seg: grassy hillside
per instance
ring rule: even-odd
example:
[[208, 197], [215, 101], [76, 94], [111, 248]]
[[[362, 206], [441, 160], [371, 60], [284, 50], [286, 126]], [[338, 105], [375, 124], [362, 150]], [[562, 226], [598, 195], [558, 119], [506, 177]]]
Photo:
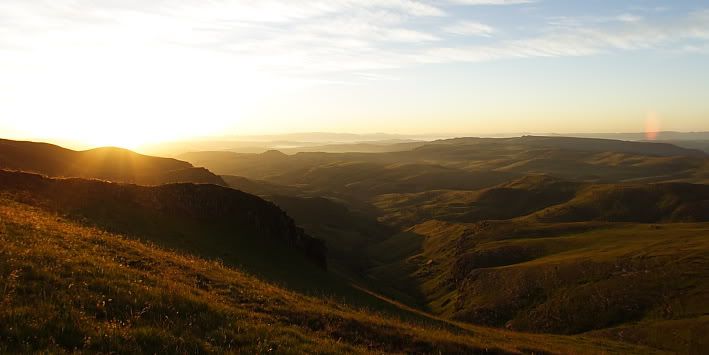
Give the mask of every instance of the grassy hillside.
[[225, 185], [222, 179], [203, 168], [197, 168], [186, 162], [174, 159], [145, 156], [128, 150], [117, 148], [100, 148], [83, 151], [76, 151], [49, 144], [6, 140], [0, 139], [0, 168], [38, 173], [55, 177], [78, 177], [99, 179], [119, 182], [136, 183], [146, 185], [181, 182], [207, 183]]
[[[274, 150], [259, 154], [240, 154], [225, 152], [202, 152], [186, 154], [182, 158], [225, 175], [230, 185], [260, 195], [280, 206], [309, 234], [327, 241], [328, 248], [337, 261], [337, 272], [325, 275], [298, 267], [289, 268], [301, 277], [278, 269], [274, 279], [292, 288], [291, 279], [299, 279], [303, 290], [333, 285], [326, 294], [345, 298], [348, 302], [369, 297], [367, 304], [389, 313], [391, 305], [409, 315], [426, 311], [452, 321], [457, 328], [471, 329], [462, 322], [523, 331], [564, 334], [582, 334], [582, 338], [612, 339], [650, 346], [654, 349], [694, 354], [709, 346], [701, 335], [707, 332], [709, 261], [709, 214], [709, 189], [700, 183], [709, 181], [709, 158], [705, 153], [668, 144], [560, 137], [521, 137], [498, 139], [465, 138], [436, 141], [409, 150], [374, 153], [301, 153], [290, 155]], [[237, 265], [251, 256], [252, 245], [236, 247], [244, 253], [224, 256], [225, 264]], [[192, 250], [208, 257], [222, 257], [223, 247], [207, 252], [186, 244], [182, 250]], [[266, 269], [281, 260], [271, 257], [252, 270]], [[200, 233], [188, 233], [188, 240], [199, 240]]]
[[419, 193], [378, 195], [372, 203], [379, 208], [382, 222], [399, 227], [408, 227], [432, 219], [456, 222], [475, 222], [483, 220], [504, 220], [524, 216], [545, 222], [565, 222], [597, 220], [603, 221], [651, 222], [705, 221], [709, 220], [709, 186], [700, 184], [673, 183], [651, 184], [596, 184], [569, 182], [543, 175], [533, 175], [481, 190], [435, 190]]
[[260, 154], [241, 154], [225, 152], [203, 152], [184, 154], [181, 158], [206, 167], [219, 174], [242, 176], [251, 180], [263, 180], [269, 183], [302, 189], [319, 194], [340, 194], [352, 200], [361, 200], [383, 193], [408, 192], [419, 192], [435, 189], [477, 189], [497, 184], [516, 176], [515, 173], [488, 171], [468, 171], [440, 165], [433, 162], [401, 161], [398, 156], [385, 153], [381, 154], [345, 153], [341, 154], [327, 153], [300, 153], [293, 155], [286, 155], [279, 152], [272, 151]]
[[[406, 230], [367, 248], [374, 266], [366, 272], [380, 292], [443, 316], [475, 323], [520, 330], [560, 333], [582, 333], [592, 331], [596, 334], [685, 353], [694, 353], [707, 345], [699, 334], [709, 330], [705, 315], [709, 306], [704, 300], [709, 298], [709, 242], [709, 190], [707, 185], [676, 183], [648, 184], [595, 184], [567, 182], [546, 176], [531, 176], [490, 188], [473, 191], [432, 191], [416, 194], [392, 194], [379, 196], [375, 202], [382, 212], [381, 220]], [[674, 336], [662, 335], [662, 330], [669, 331]]]
[[700, 151], [682, 148], [668, 144], [564, 137], [521, 137], [517, 138], [464, 138], [435, 141], [407, 151], [372, 153], [301, 153], [289, 155], [274, 151], [258, 154], [241, 154], [226, 152], [197, 152], [180, 155], [181, 159], [206, 167], [220, 174], [242, 176], [246, 178], [309, 191], [316, 195], [340, 194], [348, 203], [370, 203], [372, 198], [386, 194], [404, 194], [427, 193], [433, 190], [475, 190], [494, 186], [531, 174], [552, 176], [566, 180], [602, 183], [635, 182], [663, 182], [676, 181], [702, 183], [709, 180], [709, 156]]
[[379, 208], [382, 222], [401, 227], [409, 227], [430, 219], [435, 219], [447, 221], [472, 222], [488, 219], [508, 219], [526, 215], [547, 207], [571, 200], [584, 184], [565, 181], [557, 179], [544, 175], [531, 175], [492, 187], [478, 190], [434, 190], [420, 193], [400, 194], [388, 194], [380, 195], [373, 199], [373, 204]]
[[[112, 183], [96, 180], [72, 179], [52, 179], [33, 174], [0, 170], [0, 193], [7, 198], [57, 213], [69, 219], [116, 233], [213, 260], [220, 260], [227, 265], [238, 267], [258, 276], [303, 293], [335, 298], [354, 305], [370, 307], [393, 314], [411, 315], [354, 286], [334, 273], [326, 270], [328, 254], [322, 240], [311, 237], [300, 228], [277, 206], [258, 197], [225, 187], [202, 184], [176, 184], [157, 186], [144, 186]], [[331, 241], [339, 239], [329, 235]], [[349, 233], [344, 228], [341, 233]]]
[[[370, 273], [383, 283], [390, 283], [403, 292], [419, 295], [427, 308], [435, 313], [471, 322], [514, 329], [561, 333], [578, 333], [605, 328], [630, 329], [637, 335], [624, 339], [676, 351], [694, 353], [708, 345], [702, 335], [708, 330], [705, 315], [709, 310], [706, 300], [709, 294], [709, 230], [708, 224], [643, 224], [593, 223], [544, 224], [506, 221], [467, 224], [430, 221], [414, 227], [397, 239], [374, 247], [371, 255], [382, 263]], [[667, 335], [660, 339], [655, 338], [652, 330], [665, 327], [681, 333], [675, 336]], [[680, 320], [689, 326], [685, 328], [672, 328], [672, 324], [681, 324]], [[395, 252], [404, 250], [404, 254], [396, 256]], [[616, 334], [609, 330], [605, 335]]]
[[589, 338], [523, 334], [450, 323], [444, 327], [433, 328], [386, 318], [372, 313], [347, 307], [332, 301], [298, 295], [218, 263], [168, 251], [99, 229], [88, 227], [33, 207], [2, 198], [0, 207], [0, 352], [28, 353], [33, 352], [70, 353], [78, 352], [127, 353], [203, 353], [207, 352], [276, 353], [544, 353], [582, 354], [607, 353], [652, 353], [651, 349]]
[[536, 213], [532, 217], [545, 222], [561, 222], [584, 221], [592, 220], [654, 223], [661, 222], [674, 222], [709, 221], [709, 185], [674, 183], [662, 184], [604, 185], [594, 185], [582, 190], [571, 200], [561, 204], [547, 208]]
[[[319, 154], [273, 155], [274, 163], [250, 155], [226, 159], [243, 172], [256, 165], [254, 177], [316, 195], [337, 194], [348, 206], [371, 203], [381, 222], [395, 229], [393, 234], [352, 253], [366, 256], [368, 269], [362, 271], [362, 283], [403, 303], [458, 320], [520, 330], [559, 333], [581, 333], [633, 342], [682, 353], [696, 353], [706, 345], [699, 335], [706, 331], [706, 287], [701, 280], [707, 279], [709, 246], [706, 226], [709, 197], [705, 185], [676, 182], [706, 182], [709, 160], [703, 153], [663, 144], [540, 137], [526, 137], [509, 139], [464, 139], [437, 141], [409, 151], [375, 154]], [[309, 225], [325, 226], [328, 219], [311, 213]], [[686, 225], [678, 222], [705, 222]]]
[[326, 247], [321, 240], [311, 237], [296, 225], [280, 208], [255, 196], [231, 189], [213, 185], [177, 184], [152, 187], [110, 183], [94, 180], [70, 179], [48, 179], [34, 174], [0, 171], [0, 192], [12, 199], [58, 213], [70, 219], [166, 247], [212, 259], [222, 260], [227, 265], [236, 266], [267, 279], [296, 290], [314, 295], [324, 295], [346, 300], [350, 303], [398, 313], [390, 305], [353, 287], [325, 269], [327, 256]]
[[633, 180], [652, 181], [667, 181], [673, 179], [685, 179], [689, 182], [701, 182], [695, 175], [699, 170], [705, 169], [709, 160], [706, 154], [698, 151], [662, 144], [653, 143], [559, 137], [521, 137], [496, 139], [466, 138], [438, 141], [411, 151], [398, 153], [412, 159], [425, 159], [443, 162], [447, 165], [467, 170], [491, 170], [522, 174], [546, 174], [566, 179], [594, 182], [620, 182]]

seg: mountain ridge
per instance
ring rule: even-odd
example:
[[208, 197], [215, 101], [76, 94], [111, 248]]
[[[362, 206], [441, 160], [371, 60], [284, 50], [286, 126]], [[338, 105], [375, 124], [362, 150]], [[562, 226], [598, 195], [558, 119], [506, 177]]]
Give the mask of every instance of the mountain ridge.
[[175, 182], [185, 182], [208, 183], [226, 186], [225, 181], [205, 168], [196, 168], [191, 164], [177, 159], [154, 157], [140, 154], [126, 149], [113, 147], [103, 147], [80, 151], [76, 151], [46, 143], [0, 139], [0, 168], [33, 172], [55, 177], [81, 177], [147, 185], [156, 185]]

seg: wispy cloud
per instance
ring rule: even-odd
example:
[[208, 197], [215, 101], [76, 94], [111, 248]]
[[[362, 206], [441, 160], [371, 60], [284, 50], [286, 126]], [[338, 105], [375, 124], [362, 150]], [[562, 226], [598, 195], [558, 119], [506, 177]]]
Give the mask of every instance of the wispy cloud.
[[488, 37], [496, 31], [490, 26], [479, 22], [463, 21], [447, 26], [443, 27], [443, 31], [450, 33], [459, 35], [472, 36], [481, 36]]
[[[421, 60], [425, 62], [471, 62], [511, 58], [578, 56], [588, 55], [616, 50], [646, 49], [681, 42], [686, 39], [703, 40], [709, 39], [709, 12], [704, 11], [691, 14], [686, 18], [676, 22], [662, 26], [647, 23], [624, 27], [604, 28], [570, 27], [563, 29], [557, 29], [539, 36], [520, 39], [502, 41], [492, 45], [480, 46], [438, 48], [430, 49], [426, 54], [421, 56]], [[688, 49], [699, 49], [703, 46], [683, 46]]]
[[680, 51], [683, 52], [687, 53], [700, 54], [709, 54], [709, 43], [702, 43], [704, 44], [697, 45], [693, 44], [689, 44], [681, 47]]
[[[175, 4], [168, 1], [91, 1], [83, 0], [50, 2], [30, 0], [6, 0], [0, 3], [0, 50], [21, 56], [22, 48], [37, 61], [51, 61], [54, 55], [92, 58], [104, 52], [100, 58], [120, 56], [134, 57], [139, 54], [193, 50], [188, 58], [204, 58], [207, 53], [214, 53], [244, 70], [300, 75], [349, 71], [356, 72], [408, 66], [423, 63], [469, 62], [541, 56], [579, 56], [612, 51], [668, 46], [687, 47], [686, 39], [707, 41], [709, 32], [709, 11], [700, 11], [660, 23], [636, 14], [620, 13], [615, 16], [583, 17], [567, 16], [534, 25], [535, 30], [522, 32], [472, 20], [448, 10], [444, 3], [406, 0], [305, 0], [301, 1], [265, 0], [256, 2], [232, 0], [199, 1], [187, 0]], [[457, 4], [474, 5], [512, 5], [534, 2], [526, 0], [448, 0]], [[490, 37], [484, 45], [469, 45], [464, 37]], [[189, 65], [187, 57], [173, 59]], [[693, 47], [703, 47], [702, 43], [693, 43]]]
[[616, 19], [623, 22], [627, 22], [631, 23], [634, 22], [638, 22], [642, 20], [643, 19], [641, 16], [630, 14], [623, 14], [617, 16]]
[[507, 5], [524, 4], [533, 3], [537, 0], [451, 0], [451, 2], [459, 4], [470, 5]]

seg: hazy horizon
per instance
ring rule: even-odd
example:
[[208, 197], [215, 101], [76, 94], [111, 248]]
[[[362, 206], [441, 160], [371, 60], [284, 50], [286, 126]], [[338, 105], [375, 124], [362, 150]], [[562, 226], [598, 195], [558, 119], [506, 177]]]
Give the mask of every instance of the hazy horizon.
[[570, 132], [566, 133], [552, 132], [507, 132], [486, 134], [464, 133], [457, 134], [453, 133], [402, 134], [382, 132], [366, 133], [338, 132], [297, 132], [266, 134], [255, 134], [241, 135], [235, 134], [191, 137], [180, 139], [150, 142], [134, 145], [106, 144], [95, 144], [58, 138], [46, 137], [0, 136], [0, 139], [7, 139], [49, 143], [76, 150], [85, 150], [104, 147], [114, 147], [123, 148], [150, 155], [164, 155], [173, 156], [181, 152], [208, 150], [229, 150], [238, 151], [247, 146], [247, 152], [254, 152], [260, 149], [284, 149], [292, 151], [296, 148], [313, 147], [323, 147], [333, 145], [364, 144], [378, 144], [385, 145], [410, 142], [426, 142], [445, 139], [478, 137], [479, 138], [509, 138], [527, 136], [550, 136], [609, 139], [637, 141], [669, 141], [676, 143], [683, 141], [709, 141], [709, 131], [668, 131], [646, 132], [636, 132]]

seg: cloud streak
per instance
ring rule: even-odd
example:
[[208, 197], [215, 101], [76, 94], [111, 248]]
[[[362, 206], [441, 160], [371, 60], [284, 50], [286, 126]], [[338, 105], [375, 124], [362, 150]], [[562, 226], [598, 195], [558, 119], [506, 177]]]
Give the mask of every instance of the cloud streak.
[[451, 0], [451, 2], [464, 5], [514, 5], [534, 3], [537, 1], [535, 0]]
[[454, 34], [466, 36], [479, 36], [488, 37], [496, 31], [491, 26], [478, 22], [464, 21], [448, 26], [443, 27], [443, 31]]

